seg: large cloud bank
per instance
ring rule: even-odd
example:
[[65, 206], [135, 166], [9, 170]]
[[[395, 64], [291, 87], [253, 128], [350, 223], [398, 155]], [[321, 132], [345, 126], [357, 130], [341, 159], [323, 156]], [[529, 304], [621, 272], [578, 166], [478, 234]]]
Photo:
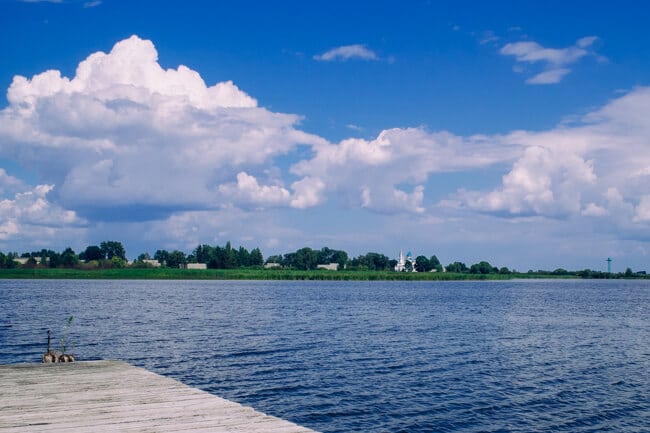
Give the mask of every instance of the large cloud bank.
[[[620, 227], [646, 227], [650, 220], [650, 90], [646, 88], [635, 89], [575, 122], [547, 131], [515, 131], [496, 136], [460, 136], [444, 131], [430, 132], [423, 128], [388, 128], [372, 139], [349, 138], [336, 143], [300, 130], [298, 115], [271, 112], [229, 80], [208, 86], [197, 72], [183, 66], [165, 70], [160, 66], [154, 44], [135, 36], [117, 43], [109, 53], [96, 52], [80, 63], [73, 78], [62, 77], [59, 71], [47, 71], [30, 78], [16, 76], [7, 92], [8, 106], [0, 112], [0, 158], [11, 159], [39, 176], [42, 184], [29, 186], [0, 169], [0, 240], [26, 236], [25, 223], [52, 231], [61, 226], [74, 231], [101, 220], [154, 220], [161, 222], [193, 221], [226, 210], [245, 218], [246, 212], [284, 208], [298, 211], [328, 203], [385, 214], [403, 213], [427, 218], [444, 209], [456, 212], [489, 214], [504, 218], [535, 216], [549, 218], [608, 218]], [[426, 197], [451, 188], [438, 182], [449, 172], [471, 173], [478, 170], [502, 171], [502, 184], [469, 189], [462, 184], [452, 186], [456, 192], [436, 203]], [[528, 61], [532, 53], [519, 49], [520, 61]]]
[[286, 190], [270, 199], [263, 193], [281, 187], [260, 185], [256, 180], [239, 186], [243, 190], [224, 199], [221, 184], [239, 177], [249, 179], [248, 170], [256, 171], [272, 163], [273, 157], [288, 153], [298, 144], [314, 144], [323, 140], [295, 129], [299, 116], [271, 112], [257, 106], [257, 101], [229, 81], [207, 86], [198, 73], [184, 66], [164, 71], [158, 63], [156, 51], [152, 43], [134, 36], [116, 44], [110, 53], [95, 53], [79, 64], [74, 78], [61, 77], [59, 71], [48, 71], [35, 76], [30, 80], [17, 75], [8, 91], [9, 106], [0, 114], [0, 135], [3, 156], [16, 159], [38, 172], [45, 181], [55, 185], [58, 199], [66, 207], [89, 209], [119, 206], [127, 208], [132, 205], [166, 208], [216, 208], [227, 199], [258, 200], [263, 203], [301, 203], [303, 198]]
[[462, 202], [471, 209], [508, 215], [539, 215], [551, 217], [565, 217], [579, 215], [590, 217], [613, 216], [617, 223], [625, 225], [650, 222], [647, 205], [650, 201], [650, 126], [645, 119], [650, 115], [650, 88], [639, 88], [611, 102], [601, 109], [584, 116], [578, 124], [562, 126], [550, 131], [539, 132], [515, 131], [500, 140], [506, 143], [521, 147], [523, 153], [514, 163], [510, 171], [502, 177], [502, 185], [490, 191], [463, 192], [460, 196]]

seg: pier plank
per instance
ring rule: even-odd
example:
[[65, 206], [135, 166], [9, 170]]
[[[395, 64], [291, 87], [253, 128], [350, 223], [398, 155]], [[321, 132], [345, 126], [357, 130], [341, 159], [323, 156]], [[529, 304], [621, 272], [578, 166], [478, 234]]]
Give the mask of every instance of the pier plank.
[[252, 409], [185, 385], [177, 381], [119, 361], [90, 361], [67, 364], [21, 364], [0, 366], [0, 433], [19, 433], [36, 431], [51, 433], [104, 432], [149, 433], [184, 432], [199, 433], [203, 432], [220, 433], [240, 432], [253, 433], [312, 433], [313, 431], [290, 422], [258, 412]]

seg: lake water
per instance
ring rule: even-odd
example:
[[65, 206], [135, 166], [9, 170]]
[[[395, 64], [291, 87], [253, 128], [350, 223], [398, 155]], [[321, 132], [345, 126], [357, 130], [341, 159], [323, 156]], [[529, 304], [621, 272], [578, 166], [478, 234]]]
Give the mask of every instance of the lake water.
[[102, 281], [0, 280], [0, 363], [38, 362], [46, 347], [46, 330], [51, 329], [57, 342], [69, 314], [75, 317], [70, 333], [78, 359], [120, 359], [324, 433], [367, 432], [650, 432], [650, 281], [381, 282], [149, 281]]

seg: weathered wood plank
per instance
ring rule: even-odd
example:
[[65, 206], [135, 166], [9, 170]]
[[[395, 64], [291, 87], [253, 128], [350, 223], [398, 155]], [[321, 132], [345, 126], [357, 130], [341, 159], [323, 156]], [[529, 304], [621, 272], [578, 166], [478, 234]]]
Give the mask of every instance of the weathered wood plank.
[[0, 433], [17, 433], [37, 431], [51, 433], [102, 432], [152, 433], [181, 432], [199, 433], [203, 432], [220, 433], [238, 432], [257, 433], [309, 433], [313, 431], [290, 422], [266, 415], [244, 406], [187, 386], [179, 382], [118, 361], [94, 361], [69, 364], [29, 364], [0, 366]]

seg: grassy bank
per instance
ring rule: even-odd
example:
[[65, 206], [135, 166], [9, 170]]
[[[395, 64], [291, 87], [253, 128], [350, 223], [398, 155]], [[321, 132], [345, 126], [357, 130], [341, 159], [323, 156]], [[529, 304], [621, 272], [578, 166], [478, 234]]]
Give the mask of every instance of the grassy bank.
[[40, 268], [29, 269], [23, 268], [15, 269], [0, 269], [0, 278], [5, 279], [137, 279], [184, 280], [330, 280], [385, 281], [395, 280], [412, 281], [474, 280], [506, 280], [516, 278], [553, 278], [558, 276], [533, 274], [478, 274], [456, 273], [402, 273], [386, 271], [334, 271], [320, 270], [306, 271], [294, 270], [236, 269], [224, 270], [220, 269], [194, 270], [163, 268], [153, 268], [141, 269], [133, 268], [82, 270], [78, 269]]

